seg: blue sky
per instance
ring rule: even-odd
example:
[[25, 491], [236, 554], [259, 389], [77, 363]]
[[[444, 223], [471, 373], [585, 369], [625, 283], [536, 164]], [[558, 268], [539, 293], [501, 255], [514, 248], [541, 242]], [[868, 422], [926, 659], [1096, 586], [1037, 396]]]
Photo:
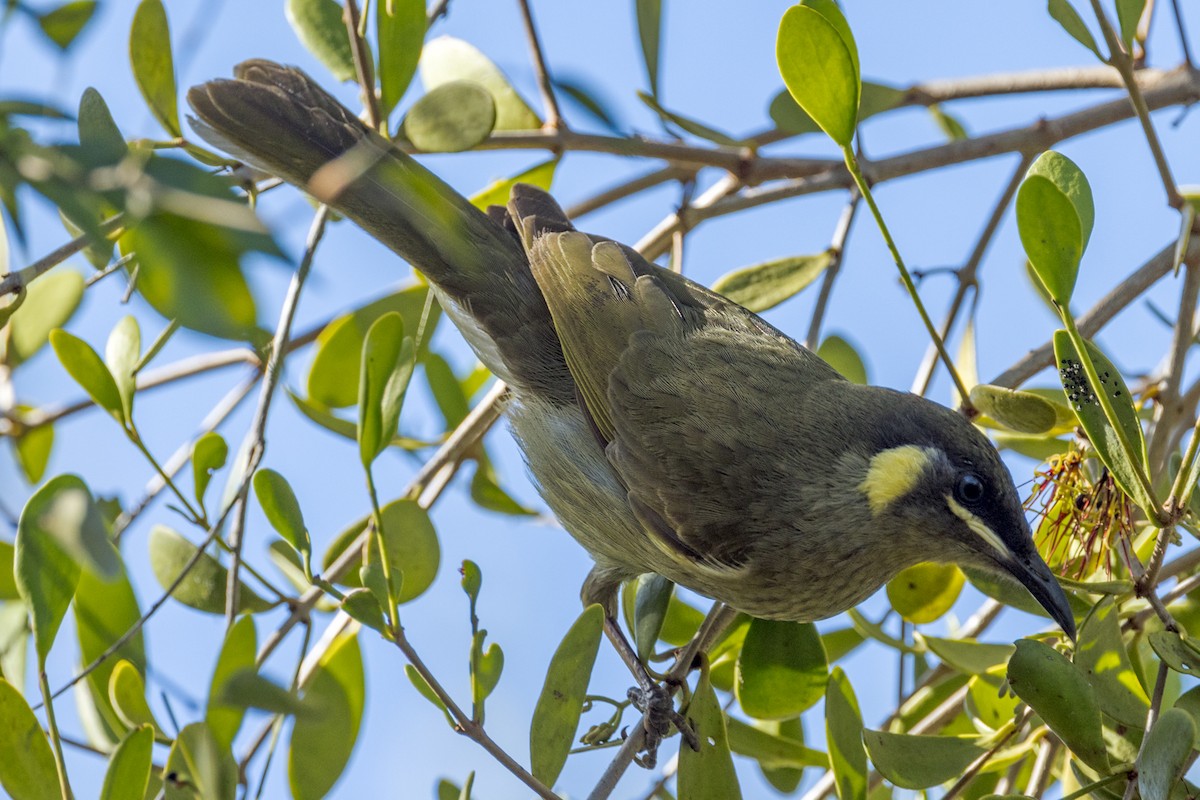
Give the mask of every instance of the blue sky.
[[[590, 565], [586, 554], [549, 520], [520, 523], [470, 507], [460, 481], [434, 512], [444, 552], [440, 580], [404, 617], [410, 639], [459, 696], [467, 694], [468, 610], [454, 570], [465, 557], [483, 566], [482, 624], [506, 652], [505, 675], [488, 705], [488, 732], [523, 761], [527, 758], [528, 722], [550, 655], [578, 611], [578, 588]], [[884, 2], [846, 2], [866, 78], [902, 85], [924, 80], [1094, 63], [1092, 57], [1047, 17], [1043, 3]], [[788, 2], [697, 2], [668, 2], [660, 93], [666, 106], [736, 134], [767, 126], [766, 106], [782, 85], [774, 63], [775, 30]], [[476, 796], [489, 799], [525, 796], [517, 782], [473, 744], [449, 731], [439, 714], [407, 685], [397, 651], [365, 636], [369, 703], [356, 757], [335, 796], [428, 797], [439, 776], [460, 780], [477, 769]], [[1167, 208], [1144, 141], [1132, 122], [1060, 146], [1089, 175], [1096, 200], [1096, 226], [1083, 267], [1075, 306], [1084, 310], [1176, 234], [1177, 216]], [[27, 19], [18, 15], [0, 35], [0, 96], [38, 97], [72, 110], [87, 85], [100, 90], [129, 138], [162, 135], [135, 91], [126, 56], [133, 0], [107, 1], [68, 60], [60, 60]], [[964, 261], [1017, 159], [1007, 156], [885, 184], [877, 197], [906, 260], [917, 269], [954, 266]], [[875, 383], [907, 389], [927, 343], [875, 228], [860, 214], [825, 326], [859, 345]], [[543, 2], [533, 3], [551, 69], [564, 78], [583, 79], [616, 108], [623, 124], [651, 136], [661, 135], [655, 119], [634, 94], [645, 87], [631, 2]], [[283, 4], [167, 0], [180, 87], [225, 75], [243, 58], [264, 57], [299, 65], [331, 87], [327, 72], [300, 46], [284, 18]], [[825, 248], [844, 201], [840, 193], [798, 199], [709, 222], [688, 237], [685, 270], [706, 284], [734, 267]], [[272, 417], [264, 465], [283, 472], [297, 489], [318, 550], [368, 506], [355, 446], [311, 428], [281, 401]], [[1049, 338], [1055, 326], [1026, 283], [1016, 228], [1009, 214], [983, 265], [979, 316], [980, 372], [985, 381]], [[346, 222], [331, 227], [299, 310], [298, 331], [408, 280], [408, 267]], [[183, 722], [199, 716], [186, 699], [203, 700], [223, 620], [170, 605], [149, 626], [150, 664], [170, 680], [172, 704]], [[61, 424], [49, 473], [80, 472], [97, 493], [136, 498], [151, 473], [114, 425], [91, 412]], [[538, 98], [515, 3], [452, 0], [450, 16], [433, 31], [467, 39], [496, 61], [536, 109]], [[165, 458], [240, 376], [225, 370], [141, 398], [140, 419], [152, 450]], [[965, 101], [948, 106], [973, 134], [990, 132], [1078, 109], [1114, 93], [1090, 92]], [[1134, 375], [1152, 369], [1166, 349], [1168, 332], [1138, 303], [1099, 337], [1117, 364]], [[121, 282], [109, 278], [90, 291], [70, 329], [98, 347], [121, 315], [135, 313], [148, 341], [165, 323], [138, 300], [120, 308]], [[583, 228], [632, 243], [674, 210], [679, 191], [666, 186], [581, 220]], [[545, 153], [486, 153], [426, 158], [426, 163], [466, 194], [542, 160]], [[568, 205], [655, 165], [573, 153], [558, 171], [554, 192]], [[862, 142], [869, 157], [878, 157], [938, 143], [942, 137], [928, 113], [914, 108], [865, 125]], [[894, 655], [868, 648], [848, 666], [870, 725], [894, 704]], [[1179, 183], [1200, 183], [1197, 120], [1172, 109], [1154, 116]], [[81, 395], [47, 350], [15, 376], [19, 399], [40, 404]], [[299, 256], [312, 209], [298, 194], [278, 192], [263, 203], [262, 212], [290, 256]], [[124, 544], [143, 608], [161, 592], [146, 566], [146, 536], [153, 523], [172, 521], [160, 502], [131, 530]], [[249, 264], [263, 322], [272, 327], [290, 273], [288, 265], [264, 259]], [[507, 485], [521, 501], [542, 509], [508, 433], [498, 428], [487, 441]], [[54, 215], [34, 201], [27, 205], [29, 248], [11, 255], [17, 268], [68, 238]], [[1151, 65], [1174, 67], [1180, 50], [1164, 2], [1155, 21]], [[589, 788], [608, 758], [599, 754], [572, 758], [559, 785], [578, 796]], [[815, 293], [811, 291], [768, 313], [769, 321], [802, 338]], [[101, 759], [77, 752], [68, 755], [78, 796], [95, 795], [104, 772]], [[621, 697], [630, 680], [605, 645], [592, 689]], [[378, 479], [385, 499], [398, 495], [415, 466], [399, 455], [382, 459]], [[17, 510], [31, 491], [6, 457], [0, 460], [0, 502]], [[155, 363], [227, 346], [192, 334], [180, 334]], [[407, 432], [430, 432], [437, 418], [419, 391], [403, 417]], [[804, 156], [835, 156], [831, 142], [810, 134], [773, 151]], [[51, 684], [62, 684], [73, 668], [72, 637], [64, 633], [51, 662]], [[953, 289], [952, 278], [934, 276], [920, 288], [936, 319]], [[436, 342], [463, 373], [474, 359], [447, 325]], [[1013, 612], [993, 636], [1011, 639], [1038, 629], [1040, 621]], [[262, 555], [272, 536], [257, 509], [250, 521], [249, 552]], [[253, 409], [248, 403], [222, 429], [232, 444], [243, 436]], [[273, 674], [285, 675], [301, 643], [296, 638], [272, 660]], [[653, 776], [634, 769], [620, 791], [634, 797], [649, 787]], [[748, 797], [771, 796], [749, 763], [742, 764]], [[286, 384], [302, 387], [309, 353], [288, 362]], [[267, 796], [285, 796], [281, 759], [273, 769]], [[1162, 308], [1175, 305], [1170, 281], [1150, 292]], [[1018, 483], [1030, 477], [1030, 462], [1011, 460]], [[68, 730], [78, 731], [70, 702], [60, 704]], [[939, 378], [930, 396], [947, 403], [948, 383]], [[968, 615], [979, 600], [972, 594], [957, 611]], [[268, 615], [259, 621], [260, 639], [272, 628]], [[568, 110], [568, 122], [587, 128], [584, 118]], [[50, 130], [55, 139], [74, 135], [65, 127]], [[91, 270], [78, 258], [61, 268]], [[353, 104], [354, 91], [343, 86], [339, 96]]]

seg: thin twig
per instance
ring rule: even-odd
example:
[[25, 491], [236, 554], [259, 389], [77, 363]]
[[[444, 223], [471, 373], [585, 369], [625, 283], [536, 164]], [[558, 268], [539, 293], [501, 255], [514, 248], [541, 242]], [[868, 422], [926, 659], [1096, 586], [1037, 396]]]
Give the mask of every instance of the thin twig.
[[381, 131], [380, 113], [375, 90], [375, 80], [372, 60], [366, 49], [366, 45], [360, 33], [359, 22], [359, 10], [356, 0], [346, 0], [343, 15], [349, 41], [357, 78], [360, 88], [369, 126], [376, 131]]
[[[38, 277], [77, 253], [82, 251], [94, 241], [90, 234], [82, 234], [29, 265], [0, 279], [0, 297], [18, 292]], [[98, 223], [97, 230], [104, 236], [114, 235], [123, 223], [123, 214], [117, 214]]]
[[859, 203], [859, 195], [856, 189], [851, 192], [835, 227], [828, 250], [832, 259], [822, 275], [822, 283], [814, 307], [804, 345], [813, 351], [820, 345], [820, 331], [836, 279], [840, 272], [846, 244]]
[[537, 83], [545, 105], [546, 119], [543, 127], [552, 130], [559, 130], [565, 127], [565, 123], [561, 115], [542, 47], [533, 18], [529, 0], [520, 0], [518, 2], [530, 49]]
[[1180, 41], [1180, 46], [1184, 57], [1185, 63], [1190, 69], [1194, 69], [1194, 61], [1191, 54], [1190, 47], [1182, 12], [1180, 5], [1179, 0], [1171, 0], [1174, 14], [1176, 21], [1176, 29], [1178, 33]]

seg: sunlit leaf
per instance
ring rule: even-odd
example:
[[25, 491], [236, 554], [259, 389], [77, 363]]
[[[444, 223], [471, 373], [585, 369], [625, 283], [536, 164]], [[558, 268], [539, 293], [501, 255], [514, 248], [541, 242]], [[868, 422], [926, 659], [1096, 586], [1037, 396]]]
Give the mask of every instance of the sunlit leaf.
[[887, 595], [895, 610], [905, 619], [915, 624], [926, 624], [938, 619], [950, 610], [960, 594], [964, 581], [964, 575], [958, 567], [952, 564], [923, 563], [904, 569], [886, 584]]
[[919, 640], [940, 660], [963, 674], [974, 675], [983, 674], [995, 666], [1007, 663], [1014, 650], [1013, 645], [982, 643], [966, 639], [945, 639], [918, 634]]
[[357, 76], [346, 24], [343, 20], [343, 7], [334, 0], [286, 0], [285, 11], [288, 21], [302, 43], [333, 75], [339, 81], [353, 81]]
[[33, 428], [28, 428], [12, 441], [17, 463], [26, 481], [31, 484], [38, 484], [44, 476], [55, 441], [55, 430], [52, 424], [47, 423]]
[[844, 377], [854, 383], [864, 385], [868, 383], [868, 374], [864, 361], [855, 348], [848, 341], [837, 335], [830, 335], [823, 340], [817, 350], [817, 355], [831, 365]]
[[9, 364], [15, 367], [28, 360], [47, 343], [50, 332], [66, 324], [80, 304], [84, 288], [84, 277], [74, 270], [61, 268], [30, 283], [27, 288], [25, 300], [9, 320], [9, 336], [6, 359]]
[[970, 401], [981, 412], [1007, 428], [1023, 433], [1034, 434], [1046, 433], [1055, 427], [1057, 420], [1057, 414], [1054, 406], [1048, 401], [1034, 393], [985, 384], [979, 384], [970, 388]]
[[72, 0], [57, 7], [52, 10], [38, 16], [38, 24], [44, 34], [63, 51], [67, 50], [91, 19], [97, 9], [98, 3], [94, 0]]
[[[21, 694], [7, 681], [0, 677], [0, 751], [10, 755], [0, 759], [0, 784], [15, 800], [60, 800], [57, 771], [50, 744], [38, 720]], [[19, 753], [21, 757], [12, 757]]]
[[139, 326], [135, 318], [127, 314], [116, 324], [107, 341], [104, 360], [120, 394], [125, 420], [132, 420], [134, 396], [136, 389], [136, 378], [134, 370], [139, 361], [141, 353], [141, 338]]
[[687, 717], [699, 741], [699, 751], [684, 745], [680, 748], [678, 767], [678, 796], [690, 800], [741, 800], [741, 789], [733, 764], [724, 713], [706, 672], [702, 671], [701, 676], [687, 711]]
[[713, 290], [756, 313], [773, 307], [797, 294], [817, 279], [832, 262], [833, 256], [830, 251], [812, 255], [787, 257], [742, 268], [726, 274], [713, 283]]
[[166, 12], [161, 0], [141, 0], [133, 19], [130, 35], [130, 57], [135, 80], [153, 115], [173, 137], [180, 137], [182, 133], [178, 117], [177, 94], [173, 58]]
[[860, 74], [856, 45], [844, 17], [833, 0], [805, 0], [784, 12], [775, 46], [779, 70], [791, 95], [810, 117], [839, 145], [848, 148], [854, 136], [860, 97]]
[[308, 564], [311, 557], [311, 540], [296, 496], [290, 485], [284, 477], [273, 470], [264, 468], [257, 471], [253, 480], [255, 494], [270, 524], [280, 536], [300, 554], [305, 564]]
[[404, 336], [404, 323], [400, 313], [388, 312], [375, 321], [368, 332], [363, 347], [359, 391], [359, 425], [358, 434], [361, 462], [367, 468], [388, 445], [396, 432], [402, 404], [414, 367], [413, 338]]
[[826, 689], [826, 733], [830, 767], [834, 776], [834, 783], [839, 800], [867, 800], [867, 755], [862, 741], [863, 729], [862, 717], [855, 694], [843, 670], [838, 666], [832, 670]]
[[495, 64], [471, 44], [449, 36], [441, 36], [426, 42], [420, 58], [420, 75], [427, 92], [450, 81], [469, 81], [480, 85], [492, 95], [496, 111], [495, 131], [540, 129], [541, 120], [525, 101], [517, 94], [508, 80]]
[[121, 742], [111, 755], [99, 800], [143, 800], [148, 787], [152, 762], [154, 735], [153, 729], [147, 725], [132, 730]]
[[529, 184], [546, 190], [550, 189], [553, 177], [559, 162], [557, 157], [535, 165], [512, 177], [495, 181], [470, 198], [471, 203], [482, 210], [486, 210], [490, 205], [506, 206], [513, 186], [517, 183]]
[[1031, 165], [1018, 191], [1015, 206], [1019, 234], [1031, 266], [1053, 300], [1065, 309], [1068, 305], [1076, 282], [1080, 262], [1091, 234], [1094, 220], [1094, 208], [1090, 186], [1083, 172], [1068, 158], [1054, 151], [1046, 151]]
[[96, 352], [84, 341], [61, 329], [50, 332], [51, 345], [63, 366], [71, 376], [87, 393], [96, 404], [108, 412], [121, 424], [126, 422], [123, 400], [112, 374]]
[[827, 658], [819, 635], [814, 624], [752, 619], [737, 662], [736, 695], [743, 710], [749, 716], [760, 719], [786, 719], [796, 716], [817, 702], [823, 696], [828, 675]]
[[424, 0], [378, 0], [375, 4], [378, 42], [379, 46], [378, 73], [380, 88], [380, 114], [386, 118], [401, 100], [416, 71], [427, 26], [426, 11]]
[[881, 775], [898, 787], [910, 789], [925, 789], [937, 786], [959, 775], [984, 752], [975, 742], [975, 737], [965, 738], [951, 736], [917, 735], [900, 734], [867, 729], [863, 733], [864, 741], [872, 762]]
[[121, 660], [114, 667], [110, 675], [108, 691], [108, 698], [121, 722], [129, 729], [134, 729], [148, 724], [157, 733], [161, 730], [147, 702], [145, 682], [137, 667], [125, 660]]
[[365, 689], [362, 657], [356, 635], [343, 634], [328, 648], [304, 689], [303, 703], [315, 712], [297, 717], [288, 748], [288, 779], [293, 797], [299, 800], [317, 800], [327, 795], [342, 773], [351, 755], [360, 730], [365, 698]]

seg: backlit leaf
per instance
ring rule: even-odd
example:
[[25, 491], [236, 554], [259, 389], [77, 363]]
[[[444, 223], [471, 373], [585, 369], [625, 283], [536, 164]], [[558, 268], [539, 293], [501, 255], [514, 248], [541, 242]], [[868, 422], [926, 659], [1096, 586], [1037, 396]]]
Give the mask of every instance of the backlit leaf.
[[813, 255], [787, 257], [742, 268], [726, 274], [713, 283], [713, 290], [724, 295], [731, 300], [755, 312], [761, 312], [773, 307], [797, 294], [817, 279], [832, 262], [833, 254], [827, 251]]
[[840, 146], [848, 148], [854, 136], [861, 89], [857, 50], [845, 18], [832, 0], [805, 0], [784, 13], [777, 38], [776, 53], [779, 70], [791, 95], [810, 117]]
[[[173, 779], [167, 785], [181, 785], [188, 788], [192, 797], [220, 799], [235, 798], [238, 776], [237, 764], [228, 748], [219, 745], [205, 723], [196, 722], [188, 725], [180, 731], [173, 744], [167, 758], [164, 773]], [[173, 800], [171, 792], [167, 790], [166, 797]]]
[[1048, 401], [1034, 393], [985, 384], [980, 384], [970, 388], [970, 401], [981, 412], [1007, 428], [1023, 433], [1034, 434], [1044, 433], [1054, 428], [1057, 418], [1055, 407]]
[[232, 676], [246, 669], [253, 669], [255, 665], [257, 638], [254, 620], [248, 615], [240, 618], [226, 631], [210, 683], [204, 719], [217, 743], [223, 747], [230, 747], [242, 723], [246, 708], [225, 701], [222, 696], [226, 686]]
[[50, 333], [50, 342], [61, 363], [74, 380], [83, 388], [96, 404], [108, 412], [121, 424], [126, 422], [123, 400], [112, 374], [96, 352], [84, 341], [61, 329], [56, 329]]
[[35, 280], [28, 285], [24, 302], [9, 320], [9, 339], [6, 359], [9, 364], [15, 367], [28, 360], [46, 344], [51, 331], [66, 324], [80, 304], [84, 289], [83, 275], [73, 270], [60, 268]]
[[823, 696], [828, 675], [828, 666], [820, 635], [812, 623], [799, 623], [752, 619], [737, 662], [736, 692], [740, 705], [747, 715], [760, 719], [784, 719], [796, 716], [817, 702]]
[[337, 80], [343, 82], [355, 80], [356, 71], [346, 25], [343, 19], [344, 8], [334, 0], [286, 0], [285, 11], [288, 21], [304, 46], [326, 66]]
[[699, 741], [699, 750], [695, 751], [686, 745], [681, 746], [679, 754], [678, 777], [678, 796], [690, 800], [741, 800], [741, 790], [733, 764], [724, 714], [706, 671], [702, 671], [701, 676], [687, 711], [687, 717]]
[[496, 106], [491, 94], [479, 84], [467, 81], [452, 81], [438, 85], [414, 104], [405, 116], [402, 126], [402, 133], [417, 149], [427, 152], [457, 152], [470, 149], [486, 140], [496, 124]]
[[80, 574], [79, 564], [51, 532], [43, 526], [43, 516], [53, 511], [55, 504], [65, 499], [69, 504], [76, 495], [75, 481], [83, 482], [73, 476], [60, 476], [40, 488], [27, 502], [20, 516], [15, 544], [14, 571], [17, 587], [22, 599], [29, 605], [39, 666], [43, 665], [74, 593]]
[[281, 537], [299, 553], [307, 566], [311, 557], [311, 540], [297, 499], [290, 485], [284, 477], [273, 470], [264, 468], [257, 471], [253, 479], [253, 483], [255, 494], [270, 524]]
[[130, 35], [130, 59], [135, 80], [153, 115], [173, 137], [180, 137], [182, 133], [178, 116], [177, 93], [172, 52], [166, 11], [161, 0], [141, 0], [134, 15]]
[[1068, 306], [1075, 284], [1081, 259], [1091, 234], [1094, 220], [1094, 208], [1091, 190], [1085, 175], [1070, 159], [1054, 151], [1046, 151], [1031, 165], [1018, 191], [1015, 205], [1019, 234], [1031, 266], [1053, 300], [1064, 308]]
[[380, 112], [385, 119], [399, 103], [415, 74], [427, 27], [426, 10], [424, 0], [378, 0], [375, 4], [379, 48], [378, 75], [380, 86]]
[[915, 624], [926, 624], [938, 619], [950, 610], [960, 593], [965, 579], [960, 569], [952, 564], [921, 563], [903, 570], [887, 583], [887, 595], [895, 610], [905, 619]]
[[341, 775], [352, 753], [360, 730], [365, 699], [365, 687], [362, 657], [357, 638], [354, 634], [343, 634], [328, 648], [304, 689], [303, 703], [315, 713], [297, 716], [288, 750], [288, 778], [293, 797], [299, 800], [318, 800], [328, 794]]
[[131, 731], [111, 754], [99, 800], [143, 800], [147, 790], [152, 762], [154, 732], [150, 726], [141, 726]]
[[839, 800], [867, 800], [867, 755], [862, 741], [863, 729], [862, 717], [854, 691], [841, 667], [836, 667], [832, 670], [826, 689], [826, 733], [830, 767], [833, 773], [835, 786]]
[[62, 50], [67, 50], [92, 18], [98, 6], [97, 0], [74, 0], [65, 3], [39, 16], [38, 23], [43, 33]]

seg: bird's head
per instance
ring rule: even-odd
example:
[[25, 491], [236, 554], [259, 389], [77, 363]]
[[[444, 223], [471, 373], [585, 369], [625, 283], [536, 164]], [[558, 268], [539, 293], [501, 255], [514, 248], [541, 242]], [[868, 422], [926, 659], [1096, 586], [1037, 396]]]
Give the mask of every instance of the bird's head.
[[1064, 592], [1035, 548], [1022, 505], [1011, 476], [991, 442], [959, 414], [917, 396], [864, 386], [869, 393], [863, 400], [876, 411], [877, 423], [864, 434], [868, 439], [868, 470], [857, 488], [869, 508], [872, 518], [892, 529], [905, 531], [906, 546], [917, 548], [913, 561], [950, 561], [1006, 574], [1018, 580], [1072, 639], [1075, 635], [1075, 622]]

